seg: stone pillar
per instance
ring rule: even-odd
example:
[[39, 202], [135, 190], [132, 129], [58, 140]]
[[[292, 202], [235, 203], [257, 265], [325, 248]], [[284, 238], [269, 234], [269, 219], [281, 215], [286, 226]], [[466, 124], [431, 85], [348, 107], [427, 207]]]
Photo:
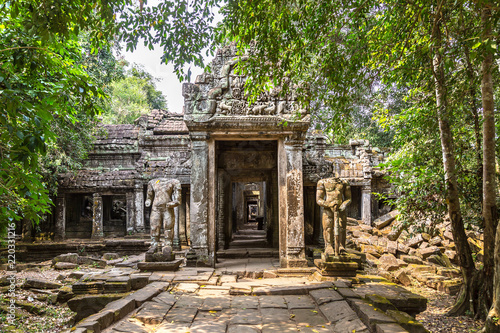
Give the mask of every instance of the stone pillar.
[[286, 255], [287, 267], [307, 267], [307, 261], [305, 258], [304, 219], [304, 206], [303, 189], [302, 166], [302, 156], [303, 140], [296, 138], [292, 138], [285, 141], [286, 165], [286, 179], [287, 223], [286, 246]]
[[208, 240], [208, 201], [209, 193], [208, 182], [209, 160], [208, 134], [204, 133], [191, 133], [192, 147], [192, 164], [190, 182], [191, 180], [190, 218], [191, 249], [195, 252], [198, 262], [204, 262], [209, 265]]
[[98, 193], [94, 193], [93, 196], [93, 216], [92, 233], [91, 238], [94, 239], [101, 239], [104, 237], [103, 228], [103, 203], [102, 196]]
[[135, 186], [134, 191], [134, 195], [135, 219], [134, 223], [135, 229], [138, 232], [145, 232], [144, 217], [144, 196], [143, 187], [142, 183], [136, 183]]
[[178, 206], [174, 208], [175, 219], [174, 224], [174, 230], [173, 245], [172, 243], [173, 250], [177, 251], [181, 249], [180, 246], [179, 227], [179, 222], [180, 218], [179, 213], [179, 206]]
[[132, 192], [127, 192], [126, 195], [126, 230], [127, 234], [131, 234], [134, 232], [135, 216], [135, 206], [134, 193]]
[[363, 185], [362, 187], [361, 200], [362, 221], [366, 224], [371, 226], [372, 219], [371, 212], [371, 185]]
[[182, 199], [181, 204], [179, 207], [179, 238], [180, 244], [178, 245], [187, 245], [186, 223], [186, 192], [184, 188], [182, 191]]
[[57, 241], [63, 241], [65, 238], [65, 234], [66, 212], [66, 202], [65, 197], [66, 196], [62, 195], [56, 198], [55, 217], [55, 231], [54, 240]]
[[186, 193], [186, 200], [185, 202], [186, 206], [186, 210], [185, 214], [186, 218], [186, 228], [185, 233], [186, 231], [186, 237], [187, 245], [191, 245], [191, 230], [190, 215], [190, 203], [191, 197], [189, 189]]

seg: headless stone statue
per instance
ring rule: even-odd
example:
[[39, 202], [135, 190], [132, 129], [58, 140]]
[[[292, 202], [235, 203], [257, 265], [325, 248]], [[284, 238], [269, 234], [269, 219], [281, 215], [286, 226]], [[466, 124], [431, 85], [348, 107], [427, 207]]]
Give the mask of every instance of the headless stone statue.
[[[346, 226], [347, 222], [346, 209], [351, 202], [351, 192], [349, 183], [340, 179], [335, 175], [335, 177], [318, 180], [317, 187], [316, 200], [319, 206], [324, 207], [322, 220], [323, 226], [323, 234], [326, 245], [325, 250], [325, 255], [330, 255], [334, 254], [336, 256], [345, 253], [346, 233]], [[333, 249], [333, 242], [335, 246]]]
[[153, 242], [152, 247], [153, 251], [160, 252], [162, 251], [162, 247], [160, 243], [160, 236], [161, 226], [163, 225], [165, 233], [165, 246], [171, 249], [173, 241], [174, 232], [175, 216], [174, 208], [180, 205], [181, 195], [181, 185], [179, 181], [175, 179], [157, 178], [149, 181], [147, 191], [147, 200], [144, 202], [146, 207], [152, 206], [150, 217], [151, 237]]

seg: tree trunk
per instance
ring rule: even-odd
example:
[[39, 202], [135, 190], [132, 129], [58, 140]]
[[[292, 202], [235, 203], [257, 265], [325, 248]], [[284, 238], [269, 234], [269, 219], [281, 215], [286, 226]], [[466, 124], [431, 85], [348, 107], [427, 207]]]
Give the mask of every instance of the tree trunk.
[[[479, 116], [478, 108], [476, 104], [476, 87], [474, 81], [474, 70], [472, 64], [470, 60], [470, 54], [469, 49], [465, 45], [464, 49], [466, 65], [467, 69], [467, 73], [469, 80], [470, 109], [473, 118], [474, 126], [474, 130], [476, 149], [476, 171], [477, 185], [478, 197], [481, 201], [483, 197], [482, 181], [483, 165], [482, 152], [480, 148], [482, 145]], [[484, 224], [482, 227], [484, 228]]]
[[[485, 54], [482, 65], [482, 80], [481, 84], [483, 115], [483, 209], [484, 235], [484, 268], [486, 281], [493, 281], [493, 285], [488, 284], [488, 290], [492, 293], [491, 306], [488, 316], [486, 326], [486, 332], [500, 332], [500, 324], [498, 320], [500, 312], [500, 284], [500, 257], [499, 253], [500, 241], [500, 231], [497, 226], [496, 190], [495, 149], [495, 130], [494, 107], [492, 72], [493, 58], [493, 52], [487, 44]], [[491, 25], [490, 21], [491, 11], [487, 8], [482, 8], [481, 19], [484, 33], [483, 40], [489, 39], [491, 33]]]
[[475, 272], [475, 268], [471, 252], [465, 232], [461, 213], [456, 171], [452, 132], [450, 127], [446, 91], [441, 36], [441, 7], [439, 7], [435, 15], [435, 20], [432, 35], [435, 47], [433, 63], [433, 71], [435, 83], [437, 111], [445, 175], [445, 179], [447, 192], [447, 198], [448, 213], [451, 221], [452, 231], [462, 273], [464, 282], [455, 306], [449, 311], [448, 315], [459, 315], [463, 314], [468, 310], [474, 312], [470, 302], [472, 290], [473, 278]]

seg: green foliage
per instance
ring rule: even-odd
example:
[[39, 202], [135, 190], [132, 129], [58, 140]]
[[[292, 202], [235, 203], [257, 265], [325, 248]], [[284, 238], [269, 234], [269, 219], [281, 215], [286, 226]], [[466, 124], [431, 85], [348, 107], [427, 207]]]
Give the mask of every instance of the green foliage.
[[[236, 42], [239, 47], [255, 56], [239, 66], [252, 77], [252, 85], [246, 89], [254, 93], [266, 85], [287, 84], [297, 86], [305, 104], [311, 103], [312, 119], [316, 128], [321, 129], [338, 143], [346, 143], [352, 138], [370, 139], [372, 144], [393, 148], [394, 153], [386, 166], [391, 180], [400, 196], [396, 203], [409, 221], [441, 221], [446, 213], [446, 190], [436, 105], [435, 75], [432, 61], [436, 51], [443, 56], [443, 68], [446, 74], [446, 99], [452, 131], [462, 209], [466, 224], [481, 224], [481, 93], [479, 87], [480, 66], [485, 48], [496, 48], [494, 38], [483, 39], [481, 31], [479, 4], [466, 1], [442, 2], [442, 8], [425, 1], [279, 1], [264, 0], [257, 3], [253, 1], [231, 1], [221, 10], [226, 15], [218, 33], [219, 43]], [[442, 45], [434, 45], [433, 35], [437, 32], [433, 17], [441, 8], [444, 41]], [[494, 12], [497, 30], [499, 10]]]
[[[146, 44], [160, 43], [165, 49], [164, 61], [172, 61], [179, 77], [183, 77], [183, 65], [192, 62], [202, 66], [201, 53], [212, 33], [209, 23], [214, 18], [209, 8], [213, 2], [164, 1], [153, 9], [141, 0], [139, 7], [131, 0], [82, 1], [78, 0], [20, 0], [0, 3], [0, 122], [0, 231], [5, 232], [5, 223], [25, 217], [37, 221], [50, 210], [50, 196], [56, 192], [56, 173], [67, 170], [76, 165], [85, 152], [87, 145], [90, 141], [92, 118], [101, 112], [106, 94], [110, 91], [110, 83], [122, 75], [109, 49], [110, 42], [116, 38], [127, 42], [127, 48], [133, 50], [138, 41], [143, 38]], [[161, 105], [162, 100], [155, 90], [146, 85], [146, 96], [156, 105]]]
[[111, 82], [109, 86], [109, 92], [110, 98], [103, 114], [103, 123], [112, 124], [125, 124], [123, 123], [133, 124], [136, 119], [142, 115], [146, 114], [152, 109], [166, 109], [166, 100], [161, 91], [156, 90], [155, 81], [158, 81], [142, 67], [134, 64], [130, 69], [126, 70], [124, 66], [123, 73], [124, 73], [122, 78]]
[[[76, 63], [80, 56], [79, 42], [71, 36], [65, 21], [57, 25], [45, 23], [46, 17], [41, 17], [40, 13], [20, 6], [25, 2], [17, 2], [9, 6], [5, 4], [0, 6], [0, 91], [0, 107], [3, 111], [0, 117], [0, 164], [0, 196], [1, 202], [0, 219], [3, 223], [19, 219], [21, 215], [36, 221], [44, 213], [48, 212], [50, 200], [42, 175], [39, 173], [40, 159], [57, 140], [57, 133], [53, 130], [55, 126], [66, 126], [77, 123], [80, 110], [91, 116], [100, 111], [92, 101], [101, 95], [101, 90], [94, 86], [83, 68]], [[38, 22], [45, 24], [45, 31], [34, 23]], [[53, 17], [51, 12], [47, 17]]]

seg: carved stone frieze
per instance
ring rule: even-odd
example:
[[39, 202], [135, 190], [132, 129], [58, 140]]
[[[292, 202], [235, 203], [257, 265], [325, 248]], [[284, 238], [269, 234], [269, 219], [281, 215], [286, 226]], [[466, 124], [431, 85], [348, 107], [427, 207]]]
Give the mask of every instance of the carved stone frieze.
[[248, 97], [245, 93], [246, 76], [239, 74], [236, 69], [238, 63], [248, 59], [248, 55], [239, 55], [234, 44], [218, 50], [215, 58], [212, 63], [212, 73], [205, 73], [197, 77], [195, 83], [184, 83], [183, 88], [183, 95], [185, 99], [185, 119], [189, 128], [191, 122], [196, 123], [213, 121], [216, 117], [230, 122], [234, 120], [228, 117], [242, 118], [255, 117], [279, 118], [286, 121], [291, 120], [305, 122], [309, 122], [308, 110], [299, 106], [296, 94], [292, 89], [291, 93], [287, 96], [280, 95], [280, 88], [276, 87], [268, 91], [262, 92], [254, 102], [248, 104]]

